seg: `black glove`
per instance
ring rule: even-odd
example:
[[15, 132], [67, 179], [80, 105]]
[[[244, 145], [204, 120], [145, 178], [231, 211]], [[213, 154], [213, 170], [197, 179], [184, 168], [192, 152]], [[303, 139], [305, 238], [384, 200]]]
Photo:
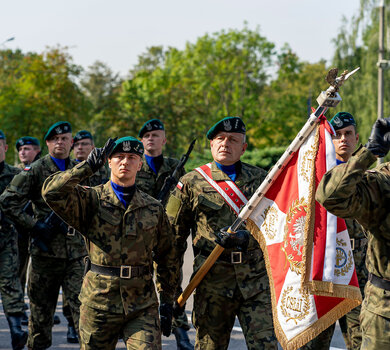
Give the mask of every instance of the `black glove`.
[[35, 224], [31, 230], [32, 243], [36, 246], [43, 251], [47, 253], [54, 254], [51, 249], [48, 248], [48, 244], [52, 239], [52, 232], [50, 231], [50, 227], [45, 223], [42, 221], [38, 220]]
[[185, 313], [185, 304], [182, 306], [180, 306], [176, 299], [173, 305], [173, 314], [174, 318], [178, 318], [179, 317]]
[[216, 243], [220, 245], [224, 248], [226, 249], [233, 248], [242, 251], [246, 251], [249, 243], [249, 232], [246, 230], [239, 230], [234, 233], [228, 233], [227, 231], [229, 227], [225, 227], [220, 230], [221, 231], [217, 233]]
[[368, 149], [375, 155], [380, 157], [384, 157], [388, 152], [390, 148], [390, 117], [388, 118], [380, 118], [376, 120], [372, 128], [371, 134], [365, 146]]
[[161, 330], [163, 335], [167, 337], [169, 337], [171, 333], [173, 309], [172, 304], [166, 303], [162, 303], [160, 306], [159, 310], [160, 314]]
[[94, 148], [90, 153], [86, 161], [90, 166], [92, 170], [94, 173], [102, 167], [106, 162], [108, 158], [113, 150], [115, 146], [115, 142], [117, 138], [113, 139], [109, 138], [103, 148]]

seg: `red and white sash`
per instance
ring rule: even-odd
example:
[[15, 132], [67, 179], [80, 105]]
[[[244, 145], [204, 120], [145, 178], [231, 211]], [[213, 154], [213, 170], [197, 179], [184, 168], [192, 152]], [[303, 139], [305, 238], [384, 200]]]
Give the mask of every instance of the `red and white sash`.
[[209, 163], [195, 169], [199, 174], [203, 176], [206, 181], [221, 195], [224, 200], [232, 209], [238, 216], [241, 208], [246, 205], [248, 201], [245, 196], [234, 182], [229, 180], [225, 180], [216, 182], [212, 179], [211, 172], [211, 164], [213, 163]]

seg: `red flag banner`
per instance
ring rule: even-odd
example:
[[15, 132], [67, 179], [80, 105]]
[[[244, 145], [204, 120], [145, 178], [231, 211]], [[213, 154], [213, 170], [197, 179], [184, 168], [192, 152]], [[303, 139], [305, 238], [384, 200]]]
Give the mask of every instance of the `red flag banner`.
[[315, 201], [315, 191], [324, 173], [336, 165], [334, 146], [331, 137], [333, 130], [324, 117], [320, 117], [320, 121], [291, 159], [250, 215], [248, 221], [248, 226], [263, 250], [270, 282], [274, 325], [277, 337], [284, 350], [294, 350], [305, 344], [331, 325], [339, 318], [361, 303], [361, 295], [357, 279], [348, 232], [344, 221], [333, 216]]

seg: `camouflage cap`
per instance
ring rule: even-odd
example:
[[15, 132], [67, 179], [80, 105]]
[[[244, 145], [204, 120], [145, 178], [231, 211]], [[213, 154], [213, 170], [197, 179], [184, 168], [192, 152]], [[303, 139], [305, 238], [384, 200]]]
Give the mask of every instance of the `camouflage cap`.
[[246, 132], [246, 128], [244, 123], [240, 117], [226, 117], [218, 122], [210, 128], [206, 135], [209, 140], [212, 140], [217, 134], [217, 133], [222, 131], [225, 132], [232, 132], [245, 134]]
[[335, 131], [341, 129], [342, 129], [350, 125], [352, 125], [356, 127], [356, 122], [354, 118], [350, 113], [346, 112], [339, 112], [331, 119], [330, 123], [333, 127]]
[[79, 140], [85, 139], [89, 139], [93, 140], [92, 134], [88, 131], [86, 130], [82, 130], [78, 132], [77, 132], [73, 139], [74, 142], [81, 141]]
[[44, 139], [45, 141], [51, 139], [53, 136], [66, 133], [71, 133], [72, 131], [71, 125], [69, 122], [63, 121], [59, 121], [51, 126], [48, 130], [44, 137]]
[[155, 130], [165, 130], [164, 128], [164, 124], [158, 119], [152, 119], [148, 121], [141, 127], [141, 128], [138, 135], [141, 139], [145, 133]]
[[1, 129], [0, 131], [0, 139], [4, 139], [5, 141], [6, 137], [3, 131]]
[[25, 136], [20, 138], [16, 141], [16, 148], [19, 152], [19, 148], [22, 146], [27, 145], [33, 145], [40, 146], [40, 143], [38, 139], [34, 137], [29, 136]]
[[123, 152], [126, 153], [134, 153], [142, 157], [144, 152], [144, 147], [141, 141], [140, 141], [134, 137], [130, 136], [126, 136], [115, 141], [115, 146], [112, 152], [111, 153], [110, 157], [115, 153]]

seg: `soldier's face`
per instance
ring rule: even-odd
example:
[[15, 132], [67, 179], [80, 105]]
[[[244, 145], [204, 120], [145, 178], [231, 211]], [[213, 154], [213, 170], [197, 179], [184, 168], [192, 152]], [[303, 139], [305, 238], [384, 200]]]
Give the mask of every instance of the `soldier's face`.
[[146, 132], [142, 137], [141, 141], [143, 144], [145, 150], [145, 154], [149, 155], [150, 156], [157, 156], [161, 154], [162, 154], [162, 149], [166, 142], [165, 131], [163, 130], [152, 130], [154, 131]]
[[83, 139], [75, 142], [74, 145], [73, 152], [74, 150], [74, 155], [77, 160], [85, 160], [87, 159], [89, 154], [93, 149], [95, 147], [92, 141], [93, 140], [86, 138], [88, 139]]
[[214, 160], [219, 163], [223, 165], [231, 165], [237, 162], [245, 151], [247, 147], [247, 143], [245, 141], [245, 135], [239, 133], [235, 133], [219, 132], [210, 142], [211, 152]]
[[24, 146], [20, 146], [19, 149], [18, 153], [20, 161], [25, 164], [30, 164], [35, 159], [36, 155], [40, 152], [40, 148], [38, 146], [32, 145], [22, 145]]
[[126, 187], [131, 186], [135, 183], [136, 173], [141, 169], [142, 165], [142, 160], [140, 156], [133, 153], [118, 152], [114, 154], [108, 159], [108, 163], [111, 170], [111, 180], [118, 185]]
[[3, 138], [2, 140], [1, 138], [0, 143], [0, 162], [3, 162], [5, 159], [5, 155], [8, 149], [8, 146]]
[[336, 135], [331, 138], [335, 147], [336, 155], [337, 159], [345, 162], [348, 161], [355, 149], [359, 139], [359, 135], [357, 134], [354, 125], [350, 125], [346, 127], [336, 131]]
[[49, 154], [54, 157], [60, 159], [66, 159], [69, 155], [71, 147], [73, 143], [72, 133], [63, 133], [65, 134], [61, 134], [53, 136], [50, 140], [46, 140], [46, 144], [48, 148]]

